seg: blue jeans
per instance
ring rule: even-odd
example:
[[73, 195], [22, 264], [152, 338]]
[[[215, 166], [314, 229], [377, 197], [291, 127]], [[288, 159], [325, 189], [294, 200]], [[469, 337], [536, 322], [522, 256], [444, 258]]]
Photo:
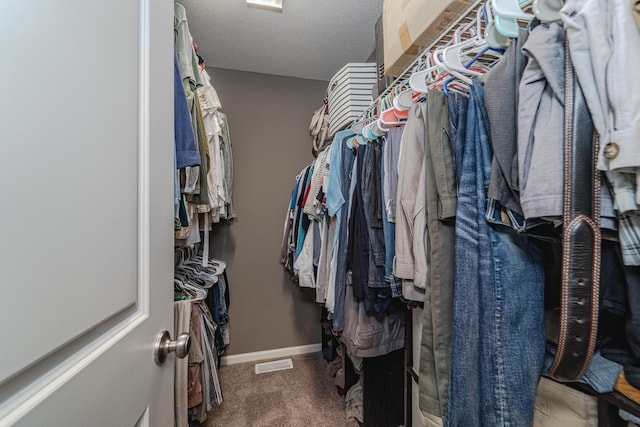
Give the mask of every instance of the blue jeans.
[[[475, 426], [528, 426], [532, 424], [536, 386], [542, 370], [545, 348], [544, 309], [544, 280], [542, 252], [536, 243], [506, 227], [490, 226], [485, 219], [487, 203], [486, 191], [489, 181], [492, 157], [487, 115], [483, 103], [483, 87], [475, 81], [470, 89], [464, 147], [454, 146], [454, 153], [460, 153], [455, 160], [458, 167], [458, 202], [456, 215], [455, 252], [454, 315], [452, 341], [452, 362], [448, 404], [445, 425], [466, 427]], [[457, 137], [452, 140], [453, 145], [461, 143], [463, 139]]]
[[[390, 284], [392, 297], [395, 298], [402, 296], [402, 284], [401, 279], [397, 278], [392, 274], [393, 270], [393, 260], [395, 256], [395, 223], [390, 222], [384, 204], [385, 197], [384, 190], [385, 171], [383, 167], [381, 170], [381, 177], [383, 193], [382, 202], [383, 206], [382, 209], [384, 238], [385, 246], [385, 281]], [[384, 151], [383, 149], [382, 157], [384, 162]]]
[[[613, 392], [618, 377], [623, 367], [619, 364], [602, 356], [600, 352], [596, 351], [586, 372], [577, 382], [585, 383], [592, 387], [597, 393], [609, 393]], [[546, 375], [554, 360], [557, 348], [554, 344], [548, 343], [545, 356], [544, 369], [544, 374]]]
[[450, 142], [452, 146], [456, 172], [456, 181], [460, 183], [462, 168], [462, 151], [465, 145], [466, 133], [467, 110], [468, 110], [469, 99], [461, 94], [453, 92], [449, 94], [447, 98], [448, 102], [450, 121]]
[[[230, 343], [229, 338], [229, 317], [227, 309], [227, 304], [225, 296], [227, 292], [226, 273], [218, 276], [218, 281], [209, 292], [207, 302], [211, 312], [214, 321], [217, 326], [215, 342], [217, 350], [219, 355], [223, 353]], [[213, 298], [210, 297], [213, 293]]]

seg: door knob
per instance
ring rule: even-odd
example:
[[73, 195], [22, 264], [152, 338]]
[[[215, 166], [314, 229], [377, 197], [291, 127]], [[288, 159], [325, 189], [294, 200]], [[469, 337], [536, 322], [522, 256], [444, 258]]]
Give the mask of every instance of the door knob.
[[162, 365], [166, 360], [169, 353], [175, 352], [177, 358], [183, 358], [187, 356], [189, 352], [191, 344], [191, 339], [189, 333], [181, 333], [174, 342], [172, 340], [169, 332], [165, 330], [158, 335], [154, 344], [154, 357], [157, 364]]

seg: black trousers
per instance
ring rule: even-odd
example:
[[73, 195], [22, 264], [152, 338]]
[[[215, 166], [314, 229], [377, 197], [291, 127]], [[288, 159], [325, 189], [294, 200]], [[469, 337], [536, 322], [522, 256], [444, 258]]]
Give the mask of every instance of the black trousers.
[[386, 355], [372, 358], [365, 358], [363, 364], [363, 415], [365, 427], [394, 427], [404, 424], [404, 349], [400, 349]]

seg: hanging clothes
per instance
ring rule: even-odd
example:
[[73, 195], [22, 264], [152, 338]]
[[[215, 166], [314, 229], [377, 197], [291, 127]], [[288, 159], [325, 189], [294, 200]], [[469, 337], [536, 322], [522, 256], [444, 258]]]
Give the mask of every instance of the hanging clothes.
[[[233, 169], [232, 148], [227, 117], [221, 111], [221, 102], [212, 84], [211, 79], [204, 66], [204, 61], [198, 56], [190, 32], [185, 8], [179, 3], [174, 4], [174, 35], [176, 51], [175, 69], [176, 136], [176, 168], [177, 168], [175, 188], [176, 219], [176, 239], [179, 244], [193, 245], [200, 241], [199, 231], [204, 231], [205, 244], [208, 248], [208, 231], [211, 223], [217, 223], [223, 220], [231, 221], [237, 216], [232, 203]], [[196, 209], [190, 209], [188, 205], [193, 205]]]
[[490, 183], [488, 190], [488, 197], [498, 202], [506, 208], [522, 216], [523, 212], [520, 203], [520, 193], [518, 169], [518, 145], [513, 142], [517, 141], [518, 129], [518, 111], [512, 107], [519, 104], [519, 87], [527, 61], [527, 56], [522, 54], [522, 48], [527, 39], [529, 32], [523, 29], [507, 49], [498, 63], [481, 78], [485, 91], [485, 105], [488, 117], [491, 124], [491, 139], [494, 156], [492, 162]]
[[[640, 56], [624, 54], [621, 46], [640, 46], [631, 0], [606, 10], [601, 0], [571, 0], [561, 9], [562, 22], [533, 22], [509, 44], [503, 55], [482, 56], [496, 48], [475, 49], [484, 42], [468, 25], [462, 23], [460, 61], [468, 70], [455, 70], [446, 54], [437, 46], [435, 66], [423, 55], [429, 71], [420, 75], [428, 87], [422, 97], [414, 96], [408, 113], [393, 102], [400, 90], [375, 103], [365, 121], [335, 135], [333, 142], [297, 179], [285, 223], [281, 261], [301, 285], [309, 283], [316, 288], [316, 301], [325, 304], [327, 318], [346, 349], [346, 359], [365, 365], [404, 346], [398, 334], [404, 327], [395, 310], [424, 305], [419, 368], [419, 407], [432, 423], [450, 426], [532, 426], [537, 382], [548, 370], [557, 349], [553, 339], [557, 276], [563, 264], [556, 249], [562, 236], [565, 190], [564, 174], [565, 56], [565, 38], [602, 142], [597, 165], [609, 178], [600, 185], [600, 226], [603, 235], [599, 317], [600, 331], [593, 360], [581, 380], [602, 393], [611, 392], [624, 365], [625, 386], [640, 386], [640, 336], [637, 283], [640, 248], [637, 184], [637, 157], [628, 144], [640, 110], [618, 86], [607, 87], [614, 77], [629, 75]], [[365, 399], [364, 424], [372, 421], [371, 408]], [[386, 128], [392, 114], [400, 127]], [[375, 114], [386, 120], [371, 124]]]
[[429, 266], [424, 305], [419, 371], [420, 379], [420, 407], [429, 413], [441, 416], [445, 415], [449, 385], [451, 353], [451, 331], [453, 318], [454, 269], [450, 267], [455, 264], [455, 230], [454, 223], [457, 205], [457, 189], [452, 148], [446, 131], [450, 119], [446, 97], [441, 91], [429, 91], [426, 104], [427, 114], [423, 117], [426, 137], [425, 154], [425, 184]]
[[520, 201], [525, 218], [560, 217], [563, 211], [563, 162], [564, 90], [565, 86], [564, 63], [564, 32], [561, 25], [557, 23], [546, 25], [539, 25], [532, 31], [523, 47], [523, 51], [529, 59], [524, 70], [520, 86], [518, 110], [518, 163], [520, 194]]
[[194, 255], [189, 248], [177, 250], [180, 259], [175, 269], [175, 329], [181, 333], [189, 333], [192, 339], [192, 344], [187, 358], [176, 360], [176, 422], [180, 419], [181, 426], [189, 419], [204, 423], [213, 409], [222, 402], [222, 391], [218, 375], [219, 357], [229, 344], [228, 323], [229, 323], [227, 298], [228, 284], [225, 271], [226, 265], [219, 260], [208, 259], [205, 268], [202, 255]]
[[425, 159], [424, 153], [425, 139], [423, 121], [423, 117], [426, 112], [424, 105], [416, 103], [412, 106], [404, 129], [399, 157], [399, 163], [403, 166], [398, 168], [398, 182], [396, 214], [396, 251], [394, 263], [394, 276], [402, 279], [403, 285], [403, 295], [405, 299], [420, 302], [424, 302], [424, 290], [426, 286], [427, 274], [427, 259], [426, 255], [427, 247], [426, 233], [424, 165]]
[[511, 229], [498, 230], [489, 226], [485, 220], [486, 204], [486, 188], [489, 181], [492, 158], [487, 118], [483, 102], [483, 88], [477, 81], [471, 86], [466, 125], [466, 136], [461, 158], [456, 158], [456, 166], [460, 173], [455, 235], [455, 281], [454, 288], [451, 374], [445, 426], [493, 425], [531, 425], [536, 386], [542, 370], [545, 340], [544, 313], [544, 278], [541, 249], [526, 236], [518, 235]]
[[396, 199], [398, 176], [398, 163], [403, 127], [397, 127], [391, 129], [384, 142], [382, 156], [382, 161], [383, 165], [380, 176], [382, 189], [382, 198], [384, 205], [382, 210], [383, 220], [383, 229], [385, 253], [385, 281], [391, 289], [391, 297], [398, 298], [402, 296], [402, 280], [393, 274], [393, 264], [396, 253], [396, 227], [395, 223]]
[[327, 214], [331, 217], [335, 217], [335, 231], [333, 241], [331, 245], [331, 256], [329, 277], [328, 294], [334, 297], [328, 299], [327, 309], [333, 313], [332, 323], [334, 330], [340, 332], [344, 330], [345, 320], [345, 300], [347, 281], [347, 263], [349, 223], [348, 219], [350, 208], [348, 204], [351, 184], [353, 178], [352, 171], [355, 160], [355, 155], [346, 143], [348, 139], [356, 136], [349, 130], [339, 132], [334, 136], [332, 153], [329, 163], [328, 187], [326, 193], [326, 200]]
[[197, 149], [186, 98], [179, 68], [177, 54], [174, 57], [174, 138], [176, 150], [176, 168], [181, 169], [192, 166], [200, 166], [201, 160], [199, 153]]

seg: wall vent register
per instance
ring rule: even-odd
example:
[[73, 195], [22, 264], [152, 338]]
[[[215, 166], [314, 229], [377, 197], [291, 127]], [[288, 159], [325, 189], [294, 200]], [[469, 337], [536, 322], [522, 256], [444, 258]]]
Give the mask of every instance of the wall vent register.
[[260, 374], [284, 370], [293, 369], [292, 359], [288, 358], [289, 359], [284, 359], [267, 362], [259, 363], [255, 364], [255, 374]]

